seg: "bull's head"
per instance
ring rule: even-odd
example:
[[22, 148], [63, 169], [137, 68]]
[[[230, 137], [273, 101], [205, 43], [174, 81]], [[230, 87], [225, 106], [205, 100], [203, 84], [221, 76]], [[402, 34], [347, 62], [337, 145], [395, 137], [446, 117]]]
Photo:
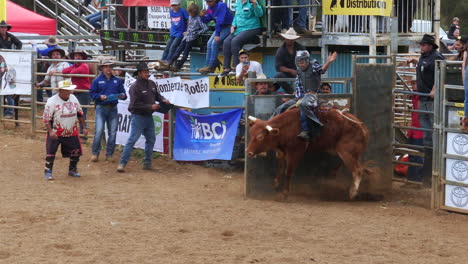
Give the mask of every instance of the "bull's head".
[[268, 121], [264, 121], [251, 116], [248, 116], [250, 129], [249, 130], [250, 140], [248, 144], [246, 152], [249, 157], [254, 157], [258, 154], [265, 154], [276, 147], [278, 143], [278, 138], [276, 137], [279, 133], [279, 128], [274, 128], [268, 124]]

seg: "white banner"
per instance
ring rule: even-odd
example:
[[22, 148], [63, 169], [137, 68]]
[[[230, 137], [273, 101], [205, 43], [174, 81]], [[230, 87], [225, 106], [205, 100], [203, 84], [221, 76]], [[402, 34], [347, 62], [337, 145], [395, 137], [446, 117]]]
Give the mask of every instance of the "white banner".
[[[118, 105], [118, 126], [116, 139], [116, 143], [120, 145], [125, 145], [130, 134], [131, 121], [130, 117], [131, 115], [128, 110], [129, 102], [123, 101], [119, 101]], [[155, 123], [155, 127], [156, 141], [153, 150], [159, 152], [163, 152], [163, 139], [164, 115], [155, 111], [153, 114], [153, 119]], [[141, 136], [135, 145], [135, 148], [144, 149], [145, 147], [145, 139], [143, 135]]]
[[147, 16], [148, 26], [149, 28], [166, 29], [170, 29], [171, 26], [170, 7], [162, 6], [149, 6], [147, 10]]
[[31, 52], [21, 51], [12, 51], [0, 50], [0, 95], [15, 95], [13, 94], [21, 95], [31, 95], [32, 83], [32, 75], [31, 71], [32, 67], [32, 57]]
[[177, 106], [195, 109], [198, 108], [209, 107], [209, 77], [199, 79], [189, 80], [184, 81], [179, 77], [170, 78], [162, 79], [155, 79], [153, 75], [149, 78], [156, 83], [158, 92], [167, 99], [173, 104]]
[[[156, 83], [158, 92], [172, 103], [177, 106], [195, 109], [198, 108], [209, 107], [209, 77], [199, 79], [183, 81], [180, 77], [157, 79], [151, 74], [150, 79]], [[125, 78], [124, 87], [128, 95], [130, 87], [136, 80], [133, 76], [127, 73]], [[129, 96], [126, 100], [129, 101]]]

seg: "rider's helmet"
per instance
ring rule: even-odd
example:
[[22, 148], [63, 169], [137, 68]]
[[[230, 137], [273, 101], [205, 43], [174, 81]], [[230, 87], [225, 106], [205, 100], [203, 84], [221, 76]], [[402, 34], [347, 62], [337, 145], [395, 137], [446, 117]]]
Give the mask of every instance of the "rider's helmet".
[[306, 50], [301, 50], [296, 52], [295, 61], [295, 62], [297, 69], [302, 71], [306, 70], [310, 63], [310, 53]]

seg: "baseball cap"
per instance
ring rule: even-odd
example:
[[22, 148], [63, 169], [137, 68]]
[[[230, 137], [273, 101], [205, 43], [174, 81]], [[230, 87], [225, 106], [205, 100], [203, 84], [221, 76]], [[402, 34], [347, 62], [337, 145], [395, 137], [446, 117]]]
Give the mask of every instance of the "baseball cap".
[[181, 4], [181, 0], [170, 0], [170, 4], [171, 6], [174, 5], [180, 5]]
[[249, 54], [246, 50], [242, 49], [243, 50], [240, 50], [238, 55], [241, 56], [239, 55], [245, 54], [249, 55]]

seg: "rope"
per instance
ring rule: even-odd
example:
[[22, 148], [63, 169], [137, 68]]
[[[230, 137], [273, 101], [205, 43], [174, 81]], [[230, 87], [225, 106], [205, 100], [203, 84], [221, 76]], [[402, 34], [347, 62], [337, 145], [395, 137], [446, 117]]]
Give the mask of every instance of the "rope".
[[362, 124], [364, 122], [357, 121], [348, 117], [347, 116], [343, 114], [343, 112], [347, 112], [350, 110], [348, 109], [345, 109], [341, 110], [337, 110], [340, 114], [342, 116], [348, 120], [358, 124]]

